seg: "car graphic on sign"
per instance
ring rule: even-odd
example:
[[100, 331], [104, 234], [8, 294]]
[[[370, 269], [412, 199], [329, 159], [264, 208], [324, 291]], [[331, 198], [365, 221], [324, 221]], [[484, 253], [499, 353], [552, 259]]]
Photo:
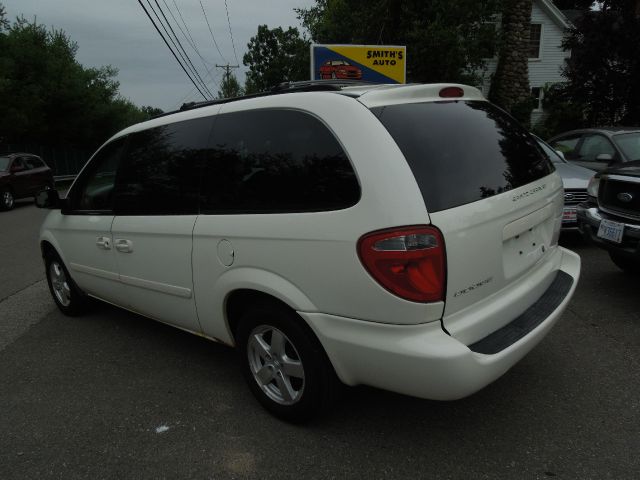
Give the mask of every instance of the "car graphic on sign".
[[322, 65], [321, 65], [319, 70], [321, 79], [353, 79], [358, 80], [362, 78], [362, 73], [361, 69], [351, 64], [344, 60], [328, 60]]

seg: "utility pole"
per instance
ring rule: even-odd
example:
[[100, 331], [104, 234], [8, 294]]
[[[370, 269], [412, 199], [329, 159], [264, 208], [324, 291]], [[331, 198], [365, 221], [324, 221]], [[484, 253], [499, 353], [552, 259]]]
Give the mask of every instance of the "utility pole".
[[[231, 65], [228, 63], [225, 65], [220, 65], [216, 64], [216, 68], [221, 68], [226, 71], [223, 76], [223, 80], [220, 85], [221, 89], [219, 93], [220, 98], [226, 98], [240, 95], [241, 91], [238, 85], [238, 89], [233, 87], [230, 82], [231, 74], [231, 70], [235, 68], [239, 68], [239, 65]], [[237, 81], [233, 83], [237, 86]]]
[[239, 68], [239, 65], [231, 65], [228, 63], [225, 65], [220, 65], [216, 64], [217, 69], [218, 68], [221, 68], [225, 70], [225, 79], [228, 80], [228, 78], [230, 75], [230, 73], [231, 69], [235, 68]]

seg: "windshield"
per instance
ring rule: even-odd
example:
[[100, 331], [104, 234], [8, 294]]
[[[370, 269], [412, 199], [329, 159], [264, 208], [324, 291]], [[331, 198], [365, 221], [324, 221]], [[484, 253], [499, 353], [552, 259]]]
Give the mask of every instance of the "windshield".
[[615, 135], [613, 138], [615, 142], [618, 146], [623, 152], [625, 156], [629, 161], [640, 160], [640, 132], [634, 132], [636, 133], [621, 134]]
[[545, 142], [536, 136], [534, 136], [538, 143], [542, 149], [547, 155], [553, 163], [565, 163], [565, 160], [562, 159], [555, 150], [554, 150]]
[[10, 162], [10, 158], [8, 157], [0, 157], [0, 171], [5, 171], [8, 169]]

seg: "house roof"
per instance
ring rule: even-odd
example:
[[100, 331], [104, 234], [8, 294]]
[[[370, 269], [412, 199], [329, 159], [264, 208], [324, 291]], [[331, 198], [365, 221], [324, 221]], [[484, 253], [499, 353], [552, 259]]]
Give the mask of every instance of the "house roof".
[[535, 0], [541, 9], [562, 29], [566, 29], [571, 27], [571, 26], [566, 16], [555, 6], [551, 0]]

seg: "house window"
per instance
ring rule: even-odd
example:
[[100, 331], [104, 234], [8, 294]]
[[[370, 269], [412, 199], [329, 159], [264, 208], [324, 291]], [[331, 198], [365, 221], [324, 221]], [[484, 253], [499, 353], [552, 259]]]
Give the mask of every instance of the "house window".
[[531, 95], [535, 102], [534, 110], [542, 110], [542, 98], [543, 96], [541, 87], [532, 87], [531, 90]]
[[542, 24], [530, 24], [530, 35], [528, 47], [528, 58], [532, 59], [536, 59], [540, 58], [540, 51]]

